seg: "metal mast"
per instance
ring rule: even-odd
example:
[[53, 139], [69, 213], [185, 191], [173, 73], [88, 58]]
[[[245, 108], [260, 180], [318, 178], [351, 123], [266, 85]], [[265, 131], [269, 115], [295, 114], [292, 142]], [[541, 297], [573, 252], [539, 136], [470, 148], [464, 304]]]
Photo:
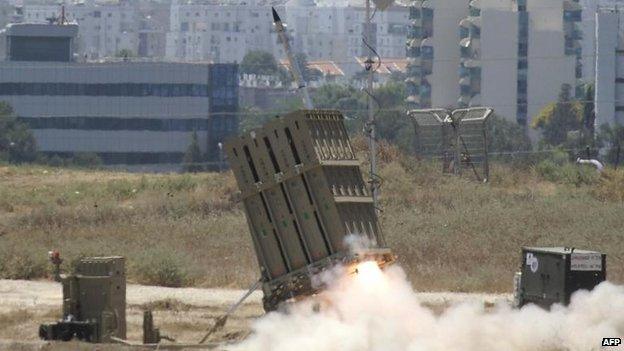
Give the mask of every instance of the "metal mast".
[[365, 15], [366, 19], [365, 26], [365, 35], [364, 42], [368, 53], [365, 63], [365, 68], [368, 72], [367, 83], [367, 106], [368, 120], [366, 124], [369, 137], [370, 161], [370, 186], [373, 203], [374, 208], [377, 210], [378, 190], [378, 181], [376, 171], [376, 142], [375, 119], [373, 107], [374, 102], [372, 97], [373, 91], [374, 70], [373, 67], [374, 62], [372, 56], [374, 50], [372, 40], [371, 5], [371, 0], [365, 0]]

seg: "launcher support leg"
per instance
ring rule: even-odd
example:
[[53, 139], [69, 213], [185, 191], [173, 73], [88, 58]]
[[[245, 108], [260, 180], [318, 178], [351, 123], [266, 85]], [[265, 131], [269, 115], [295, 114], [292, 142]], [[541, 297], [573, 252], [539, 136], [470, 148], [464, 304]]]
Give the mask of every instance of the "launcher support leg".
[[204, 336], [199, 342], [199, 344], [203, 344], [208, 338], [211, 335], [224, 327], [226, 323], [229, 316], [250, 296], [253, 292], [259, 288], [262, 282], [262, 279], [257, 280], [243, 296], [227, 310], [225, 314], [221, 316], [216, 319], [214, 325], [208, 330]]

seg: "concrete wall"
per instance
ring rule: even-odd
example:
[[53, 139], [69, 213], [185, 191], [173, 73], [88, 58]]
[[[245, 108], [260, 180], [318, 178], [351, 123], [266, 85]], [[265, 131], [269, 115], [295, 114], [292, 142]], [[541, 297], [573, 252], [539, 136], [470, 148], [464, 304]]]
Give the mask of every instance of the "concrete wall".
[[529, 28], [528, 69], [528, 123], [549, 103], [557, 101], [562, 84], [569, 84], [572, 88], [572, 96], [574, 96], [575, 79], [575, 56], [566, 56], [564, 46], [565, 42], [563, 30], [563, 0], [547, 0], [537, 2], [529, 1], [527, 6], [530, 24]]
[[616, 123], [616, 115], [618, 122], [624, 124], [624, 118], [621, 116], [622, 112], [616, 112], [616, 100], [622, 106], [624, 106], [624, 92], [616, 82], [616, 77], [624, 77], [624, 57], [616, 51], [624, 49], [618, 34], [619, 30], [620, 16], [624, 15], [608, 11], [599, 11], [596, 15], [596, 19], [598, 34], [598, 39], [596, 45], [597, 50], [596, 101], [596, 125], [611, 124]]
[[518, 12], [501, 9], [499, 5], [490, 8], [482, 8], [481, 13], [482, 22], [481, 39], [481, 65], [482, 69], [481, 88], [481, 105], [486, 106], [492, 106], [498, 115], [512, 121], [516, 122], [517, 90], [517, 61], [518, 39]]
[[433, 66], [432, 74], [427, 79], [431, 82], [432, 88], [431, 96], [432, 106], [456, 106], [459, 95], [459, 76], [458, 69], [460, 62], [460, 58], [458, 26], [459, 21], [468, 15], [468, 9], [464, 0], [437, 0], [432, 3], [434, 13], [433, 20], [433, 37], [430, 39], [433, 44], [434, 49]]

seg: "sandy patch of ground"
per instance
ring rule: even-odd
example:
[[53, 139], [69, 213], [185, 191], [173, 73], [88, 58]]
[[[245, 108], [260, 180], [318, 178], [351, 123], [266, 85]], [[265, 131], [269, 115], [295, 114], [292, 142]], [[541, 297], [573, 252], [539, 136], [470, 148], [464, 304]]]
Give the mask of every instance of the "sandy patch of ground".
[[[155, 322], [161, 333], [174, 338], [180, 343], [197, 343], [207, 329], [211, 327], [215, 319], [223, 314], [229, 306], [244, 294], [243, 290], [187, 288], [169, 288], [128, 284], [127, 289], [127, 319], [128, 339], [134, 342], [140, 342], [142, 338], [142, 312], [147, 307], [153, 308]], [[88, 350], [115, 351], [128, 349], [120, 346], [99, 346], [77, 343], [48, 343], [39, 341], [37, 333], [39, 324], [53, 321], [60, 317], [62, 293], [60, 284], [55, 282], [37, 281], [0, 280], [0, 350]], [[215, 334], [210, 341], [217, 342], [233, 342], [244, 339], [250, 332], [253, 321], [264, 314], [261, 303], [262, 293], [256, 290], [231, 317], [223, 330]], [[509, 301], [511, 297], [507, 295], [422, 292], [418, 294], [423, 304], [435, 310], [441, 310], [449, 305], [466, 301], [475, 301], [490, 304], [500, 301]]]

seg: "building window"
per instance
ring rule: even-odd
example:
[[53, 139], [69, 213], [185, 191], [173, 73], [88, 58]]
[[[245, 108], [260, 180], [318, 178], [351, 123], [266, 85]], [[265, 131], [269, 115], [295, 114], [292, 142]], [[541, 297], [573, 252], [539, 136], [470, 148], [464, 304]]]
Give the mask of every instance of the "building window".
[[527, 59], [522, 59], [518, 61], [518, 63], [517, 67], [519, 70], [523, 69], [527, 69], [528, 67], [528, 63]]
[[525, 43], [519, 43], [518, 46], [518, 55], [524, 57], [526, 57], [528, 53], [528, 45]]

